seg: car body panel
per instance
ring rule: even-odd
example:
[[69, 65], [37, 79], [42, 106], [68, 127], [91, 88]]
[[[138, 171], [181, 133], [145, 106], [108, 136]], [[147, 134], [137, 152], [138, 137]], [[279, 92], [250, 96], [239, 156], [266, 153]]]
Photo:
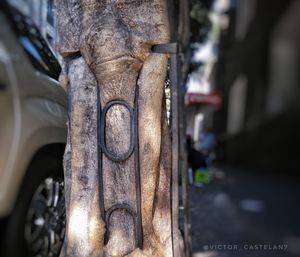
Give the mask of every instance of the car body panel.
[[47, 145], [66, 142], [67, 130], [66, 123], [67, 119], [66, 102], [66, 96], [65, 92], [58, 82], [36, 70], [32, 65], [25, 52], [20, 45], [16, 36], [6, 16], [0, 10], [0, 217], [9, 215], [15, 203], [23, 179], [30, 163], [38, 150]]

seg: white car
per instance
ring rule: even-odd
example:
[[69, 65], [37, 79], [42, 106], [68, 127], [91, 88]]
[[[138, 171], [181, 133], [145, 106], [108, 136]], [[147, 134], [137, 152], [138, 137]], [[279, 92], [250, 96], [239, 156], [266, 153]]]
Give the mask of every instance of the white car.
[[63, 186], [63, 169], [62, 162], [67, 133], [66, 123], [67, 119], [66, 94], [57, 81], [60, 70], [59, 63], [40, 34], [29, 18], [24, 16], [14, 8], [0, 5], [0, 192], [1, 256], [16, 257], [39, 256], [57, 257], [60, 251], [65, 231], [65, 216]]

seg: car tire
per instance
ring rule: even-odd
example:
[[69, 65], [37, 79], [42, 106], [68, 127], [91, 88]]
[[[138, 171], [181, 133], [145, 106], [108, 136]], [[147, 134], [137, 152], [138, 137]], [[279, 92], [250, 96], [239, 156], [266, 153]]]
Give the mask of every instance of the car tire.
[[[58, 180], [63, 182], [63, 174], [62, 157], [56, 156], [49, 153], [43, 153], [34, 159], [26, 174], [14, 208], [11, 214], [7, 220], [3, 241], [4, 243], [3, 251], [5, 257], [58, 257], [58, 254], [48, 253], [34, 253], [26, 239], [25, 232], [28, 226], [28, 220], [29, 212], [34, 212], [31, 207], [36, 205], [35, 201], [37, 201], [35, 197], [42, 190], [44, 185], [48, 185], [49, 179], [54, 181]], [[64, 198], [63, 200], [63, 209], [64, 207]], [[40, 206], [44, 205], [39, 203]], [[42, 207], [36, 207], [40, 209]], [[42, 229], [46, 231], [46, 228]], [[63, 188], [62, 193], [63, 195]]]

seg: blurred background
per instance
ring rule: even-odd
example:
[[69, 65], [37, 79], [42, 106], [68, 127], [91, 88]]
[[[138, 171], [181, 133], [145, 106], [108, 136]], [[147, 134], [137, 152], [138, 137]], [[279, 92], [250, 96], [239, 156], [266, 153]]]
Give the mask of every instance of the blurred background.
[[[300, 0], [177, 0], [169, 7], [177, 12], [171, 26], [181, 45], [182, 82], [186, 125], [186, 137], [188, 160], [188, 205], [185, 210], [186, 224], [191, 235], [190, 242], [191, 252], [195, 257], [268, 256], [300, 256], [300, 192], [299, 188], [300, 162], [300, 100], [300, 34], [297, 27], [300, 22]], [[55, 48], [56, 39], [55, 0], [0, 0], [0, 214], [1, 256], [58, 256], [63, 241], [65, 225], [62, 158], [67, 135], [66, 122], [67, 118], [66, 95], [58, 82], [61, 58]]]
[[191, 0], [189, 9], [190, 25], [190, 54], [189, 71], [186, 84], [187, 90], [186, 98], [187, 112], [187, 136], [189, 145], [190, 183], [190, 213], [192, 222], [193, 248], [195, 256], [203, 257], [222, 256], [300, 256], [300, 227], [299, 154], [300, 137], [299, 132], [299, 101], [300, 79], [299, 81], [300, 49], [298, 28], [300, 13], [300, 1], [263, 0], [233, 0], [199, 1]]
[[299, 142], [299, 104], [298, 97], [300, 88], [298, 72], [299, 58], [298, 42], [299, 38], [297, 31], [299, 1], [228, 1], [221, 1], [192, 1], [190, 14], [191, 18], [192, 46], [193, 50], [191, 70], [187, 83], [188, 93], [213, 94], [217, 92], [221, 93], [222, 103], [220, 108], [219, 103], [211, 103], [217, 110], [205, 106], [198, 108], [194, 108], [195, 113], [188, 124], [188, 133], [192, 135], [195, 141], [199, 141], [199, 130], [203, 127], [211, 127], [218, 138], [217, 155], [219, 160], [228, 163], [281, 172], [290, 173], [297, 175], [299, 168], [298, 148]]

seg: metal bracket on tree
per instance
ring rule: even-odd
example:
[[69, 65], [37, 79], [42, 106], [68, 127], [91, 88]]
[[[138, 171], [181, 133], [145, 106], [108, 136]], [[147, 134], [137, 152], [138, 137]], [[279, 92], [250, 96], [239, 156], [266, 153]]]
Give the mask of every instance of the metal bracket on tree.
[[[98, 170], [101, 184], [100, 186], [101, 190], [100, 205], [102, 218], [106, 223], [107, 228], [105, 240], [105, 244], [108, 242], [110, 233], [109, 228], [109, 223], [110, 217], [114, 211], [122, 209], [124, 210], [132, 216], [135, 224], [135, 237], [136, 247], [142, 248], [143, 244], [142, 240], [143, 236], [142, 228], [141, 207], [141, 185], [139, 163], [138, 124], [138, 106], [137, 102], [138, 96], [138, 86], [136, 88], [134, 108], [131, 107], [126, 101], [117, 99], [110, 101], [102, 110], [100, 102], [100, 93], [98, 88], [97, 100], [98, 104], [97, 108], [98, 112], [98, 153], [99, 157]], [[170, 66], [170, 80], [172, 89], [171, 98], [171, 115], [172, 137], [172, 225], [173, 247], [173, 256], [177, 256], [179, 254], [177, 238], [178, 239], [177, 231], [179, 226], [178, 223], [178, 217], [179, 201], [178, 197], [179, 155], [179, 85], [179, 68], [178, 47], [177, 43], [155, 45], [152, 49], [152, 52], [166, 54], [170, 54], [171, 63]], [[135, 166], [136, 203], [135, 207], [122, 203], [118, 203], [112, 206], [107, 210], [104, 203], [104, 194], [102, 158], [103, 153], [111, 162], [121, 162], [127, 160], [134, 154]], [[120, 105], [126, 108], [130, 114], [130, 124], [131, 128], [130, 139], [130, 146], [127, 152], [121, 155], [117, 155], [109, 151], [107, 148], [105, 140], [106, 115], [109, 109], [116, 105]]]
[[[100, 93], [98, 88], [97, 97], [98, 129], [98, 152], [99, 158], [98, 165], [98, 169], [100, 184], [100, 206], [102, 219], [106, 224], [105, 244], [108, 243], [110, 233], [109, 226], [110, 217], [115, 210], [124, 210], [133, 217], [135, 228], [135, 246], [142, 249], [143, 244], [142, 237], [143, 239], [141, 213], [141, 188], [139, 164], [138, 122], [138, 87], [136, 87], [135, 100], [133, 109], [126, 101], [117, 99], [111, 101], [104, 106], [103, 110], [101, 110], [100, 97]], [[104, 191], [102, 159], [103, 153], [111, 162], [122, 162], [128, 160], [134, 153], [135, 169], [135, 177], [136, 199], [136, 206], [131, 206], [125, 203], [117, 203], [106, 210], [104, 200]], [[128, 150], [126, 153], [119, 155], [114, 154], [107, 149], [105, 137], [106, 137], [106, 118], [107, 112], [114, 106], [123, 106], [130, 112], [130, 124], [131, 128], [130, 139], [130, 145]]]

